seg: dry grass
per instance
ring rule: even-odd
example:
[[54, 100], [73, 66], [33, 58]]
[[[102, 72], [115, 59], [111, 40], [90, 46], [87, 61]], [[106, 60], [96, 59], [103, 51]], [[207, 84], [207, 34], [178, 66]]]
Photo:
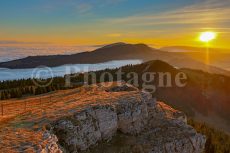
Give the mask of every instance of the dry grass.
[[[90, 87], [83, 87], [75, 89], [63, 91], [58, 91], [54, 93], [50, 94], [43, 95], [38, 97], [29, 97], [22, 100], [12, 100], [3, 103], [10, 107], [6, 107], [5, 109], [8, 115], [2, 116], [0, 118], [0, 152], [13, 151], [19, 152], [20, 148], [24, 148], [24, 153], [29, 148], [35, 148], [32, 146], [37, 146], [37, 143], [41, 141], [42, 130], [44, 126], [58, 119], [63, 117], [72, 115], [77, 112], [81, 110], [91, 106], [106, 105], [111, 105], [115, 104], [118, 100], [124, 99], [127, 101], [131, 101], [135, 98], [140, 98], [140, 95], [138, 91], [132, 91], [132, 95], [130, 92], [108, 92], [104, 91], [105, 87], [96, 87], [92, 86]], [[26, 101], [26, 110], [25, 108], [24, 101]], [[38, 100], [42, 98], [42, 101]], [[31, 144], [25, 144], [29, 142]], [[31, 149], [29, 152], [33, 152]]]

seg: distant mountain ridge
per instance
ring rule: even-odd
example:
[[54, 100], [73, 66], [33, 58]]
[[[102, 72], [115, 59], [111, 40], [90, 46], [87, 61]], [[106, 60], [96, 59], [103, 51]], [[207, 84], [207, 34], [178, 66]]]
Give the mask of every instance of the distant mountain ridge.
[[118, 42], [116, 43], [110, 44], [102, 46], [101, 48], [108, 48], [116, 46], [126, 45], [127, 44], [122, 42]]
[[178, 54], [182, 54], [188, 56], [193, 59], [201, 62], [205, 62], [204, 61], [207, 57], [207, 53], [208, 51], [209, 61], [209, 65], [212, 65], [229, 71], [230, 69], [230, 49], [214, 48], [197, 47], [185, 46], [168, 46], [170, 47], [165, 47], [161, 48], [161, 50], [169, 52], [173, 52]]
[[0, 63], [0, 67], [6, 68], [10, 68], [14, 69], [19, 68], [19, 69], [24, 68], [34, 68], [38, 66], [43, 65], [53, 67], [62, 65], [67, 64], [79, 64], [98, 63], [105, 62], [113, 60], [138, 59], [136, 58], [144, 59], [146, 55], [144, 54], [151, 54], [152, 51], [155, 50], [143, 44], [137, 44], [133, 45], [122, 43], [115, 43], [117, 44], [113, 44], [105, 46], [90, 52], [85, 52], [69, 55], [60, 55], [38, 56], [31, 56], [24, 58], [16, 60]]
[[119, 42], [119, 43], [110, 44], [90, 52], [85, 52], [69, 55], [61, 55], [39, 56], [31, 56], [21, 59], [0, 63], [0, 67], [4, 68], [19, 69], [30, 68], [34, 68], [43, 65], [51, 67], [59, 66], [67, 64], [90, 64], [99, 63], [115, 60], [140, 59], [144, 61], [155, 60], [162, 60], [176, 67], [181, 68], [188, 68], [199, 69], [213, 73], [223, 74], [230, 76], [230, 72], [214, 66], [208, 66], [201, 62], [190, 57], [185, 54], [175, 53], [164, 51], [158, 49], [152, 48], [144, 44], [128, 44]]
[[[185, 46], [166, 46], [168, 47], [164, 47], [160, 48], [160, 50], [172, 52], [203, 52], [208, 49], [205, 47], [201, 47]], [[217, 48], [213, 48], [211, 47], [209, 48], [208, 48], [211, 53], [229, 53], [230, 49]]]

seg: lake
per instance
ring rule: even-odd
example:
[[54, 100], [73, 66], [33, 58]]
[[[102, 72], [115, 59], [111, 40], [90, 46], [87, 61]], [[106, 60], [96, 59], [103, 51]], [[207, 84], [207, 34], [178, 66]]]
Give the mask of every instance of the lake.
[[46, 67], [35, 68], [31, 69], [12, 69], [0, 68], [0, 81], [13, 80], [23, 79], [34, 78], [48, 78], [52, 77], [63, 76], [66, 74], [68, 74], [80, 72], [85, 72], [101, 70], [109, 68], [110, 69], [116, 68], [130, 64], [132, 64], [133, 65], [142, 63], [142, 61], [140, 60], [114, 60], [116, 61], [111, 61], [103, 63], [91, 64], [78, 64], [66, 65], [55, 67], [50, 68]]

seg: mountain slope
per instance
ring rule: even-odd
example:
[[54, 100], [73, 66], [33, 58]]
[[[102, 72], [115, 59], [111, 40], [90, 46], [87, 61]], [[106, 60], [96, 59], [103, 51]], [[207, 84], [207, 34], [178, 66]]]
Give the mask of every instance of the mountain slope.
[[[151, 61], [141, 64], [133, 66], [128, 66], [122, 67], [122, 72], [124, 72], [122, 79], [128, 82], [131, 78], [128, 77], [130, 72], [134, 72], [138, 74], [138, 78], [142, 78], [143, 74], [146, 72], [150, 72], [154, 73], [154, 80], [150, 82], [146, 83], [141, 79], [138, 80], [138, 87], [142, 89], [144, 84], [148, 86], [155, 85], [156, 87], [156, 91], [154, 95], [158, 100], [166, 102], [177, 109], [181, 110], [191, 117], [192, 117], [200, 121], [205, 122], [213, 126], [230, 133], [230, 99], [229, 95], [230, 87], [230, 77], [222, 75], [214, 74], [207, 73], [199, 70], [185, 69], [177, 69], [170, 65], [164, 62], [157, 60]], [[187, 76], [187, 83], [185, 87], [179, 87], [174, 84], [176, 83], [172, 81], [172, 87], [166, 87], [168, 88], [158, 86], [159, 77], [158, 72], [168, 72], [172, 75], [172, 80], [175, 80], [176, 74], [180, 72], [184, 72]], [[115, 75], [117, 70], [106, 70], [97, 72], [98, 76], [97, 79], [104, 72], [109, 72]]]

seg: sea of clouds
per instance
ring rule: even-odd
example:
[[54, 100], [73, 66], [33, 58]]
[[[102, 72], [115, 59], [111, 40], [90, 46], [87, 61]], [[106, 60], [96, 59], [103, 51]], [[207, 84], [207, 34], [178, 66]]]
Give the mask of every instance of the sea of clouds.
[[[28, 69], [12, 69], [0, 68], [0, 81], [9, 80], [25, 79], [35, 77], [42, 78], [46, 78], [58, 76], [64, 76], [65, 74], [72, 73], [83, 72], [101, 70], [108, 68], [114, 68], [119, 67], [130, 64], [138, 64], [142, 62], [141, 60], [121, 60], [119, 61], [111, 61], [103, 63], [93, 64], [80, 64], [66, 65], [55, 67], [49, 68], [50, 73], [39, 73], [34, 76], [35, 71], [36, 69], [36, 73], [39, 72], [44, 72], [48, 69], [46, 68]], [[69, 46], [41, 45], [35, 46], [37, 45], [34, 45], [30, 46], [0, 46], [0, 62], [4, 62], [17, 59], [23, 58], [28, 56], [47, 55], [58, 55], [56, 54], [66, 55], [73, 54], [86, 51], [91, 51], [96, 49], [101, 46]]]
[[86, 51], [91, 51], [97, 48], [96, 46], [62, 46], [48, 45], [40, 45], [36, 46], [35, 45], [31, 46], [0, 46], [0, 62], [4, 62], [17, 59], [23, 58], [29, 56], [44, 55], [48, 55], [65, 54], [72, 54], [81, 52]]
[[110, 69], [116, 68], [131, 64], [133, 65], [142, 63], [142, 61], [140, 60], [118, 60], [116, 61], [111, 61], [103, 63], [91, 64], [78, 64], [66, 65], [55, 67], [50, 68], [46, 67], [35, 68], [29, 69], [14, 69], [0, 68], [0, 81], [13, 80], [23, 79], [34, 78], [48, 78], [60, 76], [64, 76], [66, 74], [71, 74], [81, 72], [85, 72], [101, 70], [109, 68]]

